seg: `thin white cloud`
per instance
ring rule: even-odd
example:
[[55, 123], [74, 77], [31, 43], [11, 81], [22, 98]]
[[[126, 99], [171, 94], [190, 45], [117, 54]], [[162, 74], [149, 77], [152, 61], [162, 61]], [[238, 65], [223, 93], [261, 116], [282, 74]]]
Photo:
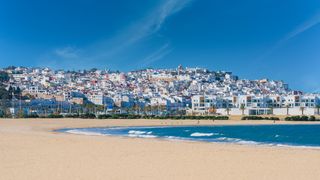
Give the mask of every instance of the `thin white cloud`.
[[139, 40], [145, 37], [155, 33], [159, 31], [168, 17], [177, 13], [186, 7], [192, 0], [166, 0], [157, 8], [156, 8], [154, 12], [149, 15], [146, 19], [136, 25], [138, 26], [134, 28], [136, 32], [132, 34], [132, 38], [128, 41], [130, 42], [134, 42]]
[[170, 48], [170, 45], [171, 44], [167, 43], [151, 54], [147, 56], [147, 57], [142, 60], [140, 64], [143, 66], [141, 67], [145, 67], [152, 64], [153, 63], [160, 60], [166, 56], [171, 52], [172, 52], [172, 50], [174, 49]]
[[70, 46], [66, 46], [66, 47], [55, 49], [54, 52], [55, 55], [61, 58], [67, 59], [71, 59], [78, 58], [80, 53], [80, 50], [74, 47]]
[[166, 20], [171, 16], [179, 12], [189, 5], [193, 0], [162, 0], [162, 3], [158, 6], [150, 13], [144, 18], [134, 23], [130, 26], [121, 32], [113, 38], [106, 41], [104, 41], [93, 46], [93, 49], [98, 49], [95, 53], [94, 59], [107, 59], [125, 51], [131, 48], [135, 44], [142, 40], [147, 38], [159, 32], [159, 31], [163, 26]]
[[320, 23], [320, 13], [317, 13], [317, 14], [303, 23], [292, 31], [287, 34], [286, 36], [281, 39], [270, 49], [259, 58], [260, 61], [273, 53], [283, 46], [289, 41], [297, 36], [298, 36], [306, 31], [307, 31]]
[[[110, 39], [100, 41], [92, 44], [86, 47], [81, 47], [81, 54], [74, 47], [69, 47], [61, 48], [54, 50], [54, 54], [60, 58], [69, 59], [73, 59], [77, 61], [77, 67], [90, 61], [90, 62], [95, 65], [99, 64], [110, 65], [113, 63], [117, 64], [117, 62], [121, 60], [121, 56], [125, 54], [129, 53], [135, 48], [141, 45], [144, 46], [143, 41], [149, 38], [154, 38], [153, 35], [157, 34], [163, 27], [167, 19], [173, 15], [178, 13], [190, 4], [194, 0], [161, 0], [161, 3], [156, 7], [148, 14], [143, 18], [139, 20], [128, 26]], [[160, 55], [155, 58], [150, 57], [150, 63], [164, 56], [170, 52], [165, 51]], [[163, 36], [161, 41], [168, 42], [167, 38]], [[75, 64], [69, 61], [70, 65], [74, 67]], [[161, 47], [169, 46], [166, 42], [166, 44]]]
[[282, 39], [279, 43], [280, 44], [282, 44], [293, 38], [306, 31], [319, 24], [320, 22], [320, 13], [317, 14], [310, 19], [308, 20], [298, 27], [291, 32], [287, 34], [287, 36]]

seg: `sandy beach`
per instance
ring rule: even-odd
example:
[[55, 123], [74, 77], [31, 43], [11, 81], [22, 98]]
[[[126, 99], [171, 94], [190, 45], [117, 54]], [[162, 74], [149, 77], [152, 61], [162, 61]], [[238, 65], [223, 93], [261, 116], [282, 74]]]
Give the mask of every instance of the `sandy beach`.
[[[156, 120], [74, 120], [63, 119], [9, 120], [0, 120], [0, 180], [106, 180], [160, 179], [189, 180], [209, 179], [266, 180], [298, 180], [305, 179], [312, 180], [320, 179], [320, 150], [315, 149], [287, 148], [225, 144], [148, 139], [99, 136], [86, 136], [53, 132], [54, 129], [76, 127], [136, 126], [179, 125], [196, 125], [197, 121], [187, 120], [182, 121]], [[271, 124], [271, 121], [214, 121], [201, 121], [200, 125], [209, 124]]]

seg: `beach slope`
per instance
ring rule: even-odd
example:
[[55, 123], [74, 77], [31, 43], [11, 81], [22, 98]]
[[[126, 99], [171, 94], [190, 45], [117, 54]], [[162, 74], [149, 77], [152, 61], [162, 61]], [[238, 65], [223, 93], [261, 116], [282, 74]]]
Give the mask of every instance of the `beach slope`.
[[[320, 150], [295, 148], [285, 148], [207, 143], [196, 142], [168, 141], [164, 140], [95, 136], [76, 135], [53, 132], [54, 129], [76, 127], [122, 126], [163, 125], [195, 125], [196, 121], [177, 121], [141, 120], [71, 120], [64, 119], [53, 120], [0, 120], [0, 179], [7, 180], [89, 180], [117, 180], [151, 179], [156, 180], [170, 179], [179, 180], [211, 179], [264, 180], [283, 180], [320, 179]], [[200, 124], [212, 124], [212, 121], [204, 121]], [[229, 122], [214, 122], [215, 124], [233, 123]]]

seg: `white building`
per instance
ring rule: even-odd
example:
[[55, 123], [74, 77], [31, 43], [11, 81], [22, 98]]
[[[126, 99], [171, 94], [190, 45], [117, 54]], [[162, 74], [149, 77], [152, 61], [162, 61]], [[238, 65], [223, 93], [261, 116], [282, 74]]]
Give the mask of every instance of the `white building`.
[[215, 109], [215, 113], [223, 115], [288, 115], [315, 115], [319, 114], [320, 100], [318, 96], [314, 95], [282, 95], [284, 96], [276, 95], [244, 95], [229, 97], [205, 96], [201, 95], [197, 95], [192, 97], [192, 113], [199, 114], [206, 114], [211, 113]]
[[88, 100], [94, 104], [99, 105], [104, 105], [104, 100], [105, 96], [102, 94], [98, 93], [96, 94], [92, 94], [88, 96]]

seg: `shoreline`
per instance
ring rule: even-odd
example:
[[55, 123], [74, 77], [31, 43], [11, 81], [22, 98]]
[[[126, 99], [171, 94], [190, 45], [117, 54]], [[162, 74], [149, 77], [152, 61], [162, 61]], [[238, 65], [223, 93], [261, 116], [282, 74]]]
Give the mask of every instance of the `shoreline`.
[[[232, 141], [228, 142], [224, 141], [215, 141], [205, 140], [183, 137], [177, 137], [159, 136], [155, 135], [147, 136], [142, 135], [140, 136], [130, 136], [130, 134], [107, 134], [96, 132], [81, 132], [82, 129], [101, 128], [108, 128], [112, 129], [113, 128], [126, 129], [137, 128], [138, 130], [141, 128], [150, 128], [151, 131], [153, 127], [154, 128], [158, 128], [181, 127], [210, 127], [214, 126], [218, 127], [225, 126], [286, 126], [305, 125], [310, 126], [315, 125], [319, 125], [320, 123], [288, 123], [274, 124], [276, 123], [269, 124], [267, 123], [263, 124], [259, 124], [254, 122], [250, 122], [245, 124], [223, 124], [225, 123], [219, 124], [203, 125], [199, 124], [195, 125], [173, 125], [171, 126], [167, 125], [153, 126], [119, 126], [97, 127], [92, 127], [70, 128], [54, 129], [53, 132], [86, 136], [94, 136], [113, 137], [133, 139], [133, 138], [150, 139], [166, 141], [189, 142], [207, 143], [231, 145], [252, 146], [264, 147], [285, 148], [311, 149], [316, 150], [320, 150], [320, 146], [302, 145], [297, 145], [281, 143], [271, 142], [267, 143], [265, 142], [261, 142], [253, 140], [245, 140], [236, 138], [232, 138], [240, 141]], [[68, 132], [71, 131], [77, 131], [80, 130], [80, 132]]]
[[[64, 180], [71, 179], [90, 179], [94, 180], [103, 179], [157, 179], [188, 179], [244, 179], [248, 180], [263, 179], [297, 179], [319, 179], [320, 154], [319, 150], [304, 148], [273, 147], [212, 143], [179, 141], [175, 142], [151, 138], [134, 138], [103, 136], [88, 136], [54, 132], [53, 129], [92, 127], [131, 126], [144, 126], [180, 125], [182, 121], [160, 120], [117, 120], [49, 119], [25, 119], [16, 120], [9, 119], [0, 121], [0, 170], [2, 178], [8, 180], [33, 179], [47, 179], [51, 180], [60, 179]], [[264, 122], [258, 121], [248, 122], [228, 120], [230, 122], [212, 121], [205, 120], [200, 122], [201, 125], [266, 124], [274, 124], [269, 121]], [[183, 125], [195, 125], [197, 121], [183, 120]], [[290, 122], [289, 124], [310, 124], [309, 122], [305, 123]]]

